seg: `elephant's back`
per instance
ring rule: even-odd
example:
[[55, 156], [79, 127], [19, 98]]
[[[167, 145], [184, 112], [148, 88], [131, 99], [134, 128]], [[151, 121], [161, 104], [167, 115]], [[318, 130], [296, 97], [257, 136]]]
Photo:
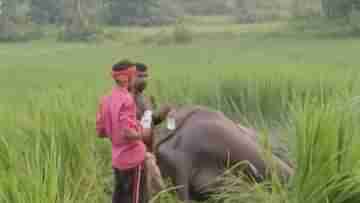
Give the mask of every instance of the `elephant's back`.
[[[244, 144], [248, 145], [253, 143], [250, 135], [247, 135], [248, 132], [241, 128], [235, 123], [224, 115], [222, 112], [214, 110], [209, 109], [205, 107], [194, 107], [188, 108], [181, 109], [175, 114], [175, 118], [177, 123], [184, 123], [175, 133], [176, 139], [175, 147], [184, 147], [183, 151], [184, 150], [188, 151], [189, 150], [206, 148], [211, 151], [209, 148], [212, 148], [213, 145], [217, 145], [217, 149], [219, 144], [224, 144], [223, 148], [233, 145], [239, 145]], [[191, 111], [193, 115], [188, 116]], [[202, 147], [201, 145], [206, 145]]]
[[232, 151], [232, 148], [242, 148], [255, 147], [255, 143], [251, 136], [248, 132], [241, 129], [232, 121], [217, 112], [200, 112], [190, 118], [186, 125], [179, 129], [176, 136], [180, 138], [178, 141], [178, 145], [182, 144], [182, 146], [187, 148], [183, 150], [188, 150], [195, 148], [204, 151], [208, 151], [212, 152], [214, 148], [224, 150], [228, 149]]
[[175, 142], [177, 146], [181, 140], [190, 138], [188, 136], [195, 140], [203, 133], [194, 133], [194, 128], [198, 130], [207, 130], [207, 126], [203, 126], [212, 122], [216, 122], [225, 118], [225, 117], [221, 112], [211, 109], [207, 107], [195, 105], [189, 105], [187, 106], [182, 106], [175, 109], [171, 112], [171, 116], [175, 119], [176, 129], [172, 130], [167, 129], [166, 125], [161, 126], [156, 128], [155, 131], [154, 148], [156, 149], [161, 146], [165, 145], [168, 146], [173, 146]]
[[247, 135], [249, 131], [246, 131], [224, 115], [222, 112], [202, 106], [190, 105], [188, 106], [184, 106], [176, 109], [172, 114], [176, 121], [177, 129], [174, 131], [170, 131], [163, 127], [158, 131], [159, 139], [157, 140], [163, 140], [170, 137], [164, 144], [171, 145], [174, 147], [181, 148], [181, 150], [189, 151], [194, 150], [209, 151], [217, 145], [216, 150], [219, 144], [223, 144], [223, 148], [230, 146], [243, 144], [247, 145], [252, 144], [251, 136]]

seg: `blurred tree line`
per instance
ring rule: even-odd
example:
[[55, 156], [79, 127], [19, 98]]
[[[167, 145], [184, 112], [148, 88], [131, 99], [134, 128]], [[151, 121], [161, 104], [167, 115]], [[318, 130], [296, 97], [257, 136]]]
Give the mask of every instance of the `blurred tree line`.
[[97, 25], [101, 24], [118, 25], [127, 25], [131, 24], [148, 25], [167, 23], [171, 22], [170, 14], [164, 15], [160, 11], [161, 6], [159, 3], [164, 0], [0, 0], [0, 41], [15, 41], [23, 38], [31, 39], [34, 37], [29, 37], [29, 33], [35, 36], [35, 29], [40, 34], [39, 27], [46, 25], [56, 25], [62, 28], [59, 34], [59, 39], [64, 40], [76, 40], [89, 39], [102, 32]]
[[[305, 0], [0, 0], [0, 41], [24, 40], [29, 39], [39, 38], [41, 34], [40, 25], [56, 25], [62, 28], [58, 39], [67, 40], [71, 40], [90, 39], [101, 33], [101, 29], [97, 26], [100, 24], [115, 25], [138, 25], [147, 26], [165, 24], [174, 22], [177, 16], [186, 14], [195, 15], [231, 15], [236, 17], [239, 23], [251, 23], [268, 19], [275, 19], [281, 16], [281, 12], [291, 5], [293, 16], [300, 16], [305, 14], [307, 10]], [[345, 18], [350, 19], [354, 12], [360, 10], [360, 0], [313, 0], [313, 2], [319, 2], [322, 14], [330, 20], [341, 18]]]
[[334, 18], [349, 17], [354, 10], [357, 9], [357, 10], [360, 9], [360, 0], [322, 0], [322, 4], [325, 15], [329, 18]]

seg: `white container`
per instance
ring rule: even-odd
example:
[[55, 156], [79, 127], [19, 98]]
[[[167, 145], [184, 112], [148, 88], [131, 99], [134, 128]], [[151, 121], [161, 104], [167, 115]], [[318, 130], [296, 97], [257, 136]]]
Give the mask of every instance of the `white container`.
[[170, 130], [175, 130], [176, 128], [176, 123], [174, 118], [172, 117], [167, 117], [167, 128]]
[[141, 124], [144, 129], [150, 129], [152, 124], [152, 111], [148, 111], [150, 110], [146, 111], [145, 111], [143, 116], [141, 120]]

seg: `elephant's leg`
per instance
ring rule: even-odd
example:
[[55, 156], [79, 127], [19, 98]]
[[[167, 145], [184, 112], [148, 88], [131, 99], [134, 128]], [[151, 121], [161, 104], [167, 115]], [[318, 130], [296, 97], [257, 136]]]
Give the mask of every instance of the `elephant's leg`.
[[223, 186], [223, 182], [220, 178], [222, 174], [222, 170], [213, 165], [209, 166], [204, 164], [204, 165], [197, 169], [193, 176], [191, 178], [191, 191], [194, 197], [197, 201], [204, 201], [208, 199], [212, 193], [216, 191], [216, 189], [222, 186]]
[[171, 149], [161, 150], [160, 148], [159, 155], [159, 161], [162, 162], [163, 167], [166, 167], [167, 172], [170, 177], [172, 177], [176, 188], [177, 187], [178, 187], [177, 192], [179, 199], [184, 202], [189, 203], [191, 202], [190, 195], [189, 184], [190, 186], [190, 180], [191, 162], [186, 158], [186, 154], [183, 152], [178, 151]]

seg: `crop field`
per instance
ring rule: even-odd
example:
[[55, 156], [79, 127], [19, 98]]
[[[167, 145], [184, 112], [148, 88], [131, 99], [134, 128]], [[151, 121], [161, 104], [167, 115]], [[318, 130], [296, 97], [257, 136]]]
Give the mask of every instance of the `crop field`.
[[[29, 43], [0, 44], [0, 203], [95, 203], [110, 202], [112, 187], [110, 142], [96, 138], [95, 127], [95, 114], [99, 97], [112, 87], [110, 71], [112, 64], [124, 58], [148, 64], [150, 68], [150, 83], [146, 93], [155, 96], [157, 103], [200, 104], [223, 111], [226, 115], [246, 126], [257, 128], [263, 137], [279, 138], [289, 160], [296, 165], [296, 173], [287, 186], [280, 185], [275, 179], [270, 182], [273, 187], [272, 192], [267, 191], [265, 184], [245, 187], [231, 183], [214, 196], [214, 201], [223, 200], [227, 202], [283, 203], [355, 203], [360, 201], [360, 166], [358, 161], [360, 154], [360, 100], [359, 61], [360, 39], [322, 39], [309, 37], [277, 35], [269, 31], [280, 25], [251, 25], [207, 26], [202, 29], [194, 25], [191, 29], [195, 32], [193, 41], [187, 44], [163, 43], [153, 40], [169, 32], [169, 28], [131, 28], [124, 30], [109, 27], [115, 40], [99, 43], [59, 43], [50, 38]], [[169, 193], [154, 202], [176, 202]]]

